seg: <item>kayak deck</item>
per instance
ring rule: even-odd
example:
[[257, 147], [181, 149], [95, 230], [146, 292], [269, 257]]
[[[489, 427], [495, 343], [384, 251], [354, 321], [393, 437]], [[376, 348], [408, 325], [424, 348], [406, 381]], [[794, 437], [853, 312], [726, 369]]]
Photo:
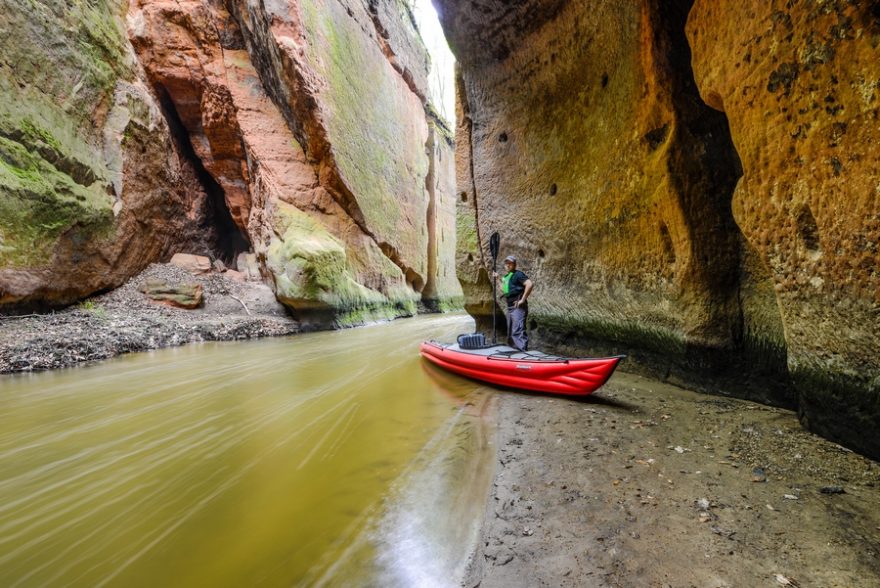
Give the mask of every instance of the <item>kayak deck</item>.
[[475, 349], [463, 349], [457, 344], [445, 344], [434, 341], [424, 341], [420, 348], [421, 355], [436, 365], [449, 371], [475, 379], [503, 386], [533, 391], [578, 396], [588, 395], [603, 385], [610, 377], [616, 367], [625, 356], [616, 356], [605, 358], [572, 358], [548, 354], [538, 351], [520, 351], [506, 345], [490, 345]]

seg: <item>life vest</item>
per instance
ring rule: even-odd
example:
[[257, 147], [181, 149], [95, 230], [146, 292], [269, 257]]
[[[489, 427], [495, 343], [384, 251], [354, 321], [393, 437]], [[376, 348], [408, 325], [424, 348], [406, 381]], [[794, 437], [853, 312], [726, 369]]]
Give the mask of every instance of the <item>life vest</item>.
[[501, 281], [502, 283], [502, 292], [504, 296], [508, 296], [510, 293], [510, 289], [511, 283], [510, 285], [511, 278], [515, 275], [515, 271], [509, 272], [503, 276]]

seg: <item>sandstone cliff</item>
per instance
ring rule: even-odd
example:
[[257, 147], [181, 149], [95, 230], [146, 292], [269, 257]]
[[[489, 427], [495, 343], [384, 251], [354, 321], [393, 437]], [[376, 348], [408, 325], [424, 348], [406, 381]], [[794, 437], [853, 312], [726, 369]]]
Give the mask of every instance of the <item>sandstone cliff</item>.
[[735, 221], [770, 272], [785, 331], [787, 364], [798, 391], [798, 407], [803, 421], [812, 428], [876, 456], [880, 455], [880, 271], [880, 5], [875, 2], [804, 2], [794, 6], [784, 2], [696, 1], [688, 21], [688, 37], [693, 48], [696, 79], [705, 102], [727, 115], [736, 149], [742, 161], [743, 175], [732, 198]]
[[502, 254], [515, 253], [537, 285], [531, 304], [530, 328], [536, 341], [582, 353], [629, 353], [631, 364], [639, 364], [668, 379], [798, 409], [806, 425], [873, 456], [880, 455], [880, 429], [878, 238], [878, 19], [876, 5], [866, 2], [746, 3], [673, 1], [581, 2], [466, 3], [441, 0], [441, 19], [459, 62], [457, 152], [459, 223], [458, 269], [469, 310], [486, 329], [491, 321], [488, 238], [494, 230], [502, 234]]
[[204, 193], [195, 180], [195, 170], [174, 151], [167, 125], [153, 96], [138, 74], [137, 62], [120, 24], [124, 8], [111, 0], [86, 3], [4, 1], [0, 3], [0, 35], [3, 39], [0, 55], [0, 306], [20, 303], [56, 305], [70, 303], [94, 291], [115, 287], [152, 261], [169, 255], [175, 244], [201, 253], [214, 236], [198, 228], [199, 223], [210, 216]]
[[[105, 6], [103, 28], [113, 32], [113, 53], [100, 53], [109, 80], [132, 80], [148, 104], [156, 137], [131, 139], [127, 144], [146, 151], [153, 144], [159, 153], [141, 153], [141, 159], [156, 168], [143, 173], [162, 197], [175, 192], [187, 215], [167, 207], [140, 217], [140, 226], [158, 226], [165, 236], [161, 250], [134, 243], [131, 229], [113, 217], [114, 203], [107, 193], [111, 180], [88, 184], [92, 199], [76, 198], [92, 207], [71, 214], [70, 226], [82, 226], [96, 215], [102, 224], [76, 243], [91, 248], [107, 231], [129, 246], [141, 265], [115, 266], [116, 257], [97, 267], [88, 251], [69, 251], [46, 237], [70, 238], [69, 225], [48, 234], [41, 220], [31, 240], [46, 244], [43, 259], [21, 257], [34, 246], [17, 246], [18, 257], [2, 260], [9, 278], [0, 282], [5, 302], [67, 302], [118, 282], [147, 263], [179, 250], [198, 248], [231, 264], [241, 251], [255, 251], [264, 275], [279, 297], [303, 323], [344, 325], [415, 312], [417, 303], [442, 308], [460, 303], [461, 290], [454, 278], [453, 169], [441, 159], [451, 160], [451, 140], [434, 131], [444, 125], [432, 117], [425, 91], [428, 61], [406, 5], [396, 0], [302, 0], [267, 4], [217, 0], [152, 2], [131, 0], [127, 7]], [[92, 96], [82, 104], [69, 104], [69, 93], [77, 83], [72, 73], [47, 92], [49, 99], [65, 104], [60, 126], [78, 115], [84, 135], [128, 137], [124, 128], [105, 130], [103, 120], [88, 108], [101, 103]], [[89, 273], [114, 276], [113, 281], [83, 280], [68, 286], [64, 295], [45, 291], [64, 271], [75, 277]], [[79, 31], [95, 30], [86, 16], [58, 2], [53, 14]], [[132, 172], [130, 158], [109, 156], [104, 150], [96, 165]], [[45, 62], [68, 55], [54, 46], [46, 51]], [[133, 185], [121, 193], [143, 200], [143, 190]], [[36, 71], [16, 70], [22, 80], [31, 81]], [[19, 96], [12, 80], [2, 77], [12, 97]], [[40, 200], [22, 188], [20, 201]], [[19, 11], [18, 26], [29, 26], [26, 13]], [[49, 186], [45, 191], [55, 197], [64, 190]], [[187, 217], [195, 231], [178, 227]], [[3, 231], [4, 243], [14, 234], [11, 228]], [[36, 286], [12, 288], [27, 279]], [[39, 145], [23, 144], [23, 151], [37, 150]], [[110, 170], [95, 176], [110, 179]], [[22, 38], [20, 53], [29, 52]]]

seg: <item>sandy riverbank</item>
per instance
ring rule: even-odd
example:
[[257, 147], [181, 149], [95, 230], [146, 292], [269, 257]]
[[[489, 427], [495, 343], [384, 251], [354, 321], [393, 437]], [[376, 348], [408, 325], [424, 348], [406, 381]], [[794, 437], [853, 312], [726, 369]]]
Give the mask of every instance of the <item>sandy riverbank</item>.
[[[469, 567], [465, 586], [499, 587], [520, 586], [726, 587], [778, 586], [866, 588], [880, 586], [880, 465], [803, 430], [792, 412], [738, 400], [704, 395], [620, 372], [603, 389], [584, 401], [498, 391], [497, 464], [478, 547]], [[195, 276], [175, 266], [155, 265], [123, 287], [63, 311], [31, 317], [3, 317], [0, 321], [0, 372], [48, 369], [112, 357], [117, 354], [208, 340], [231, 340], [295, 333], [300, 329], [264, 284], [237, 282], [217, 273]], [[203, 309], [181, 310], [152, 303], [137, 289], [144, 281], [154, 278], [202, 283], [206, 301]]]
[[880, 465], [803, 430], [792, 412], [738, 400], [704, 395], [619, 372], [605, 387], [585, 401], [500, 392], [496, 471], [487, 506], [481, 540], [469, 568], [465, 586], [498, 587], [523, 586], [720, 587], [788, 586], [866, 588], [880, 585]]
[[[59, 311], [44, 314], [20, 316], [0, 316], [0, 373], [53, 369], [113, 357], [124, 353], [162, 348], [203, 341], [239, 340], [296, 333], [301, 329], [277, 300], [269, 287], [257, 281], [238, 281], [218, 272], [195, 275], [184, 269], [168, 264], [154, 264], [119, 288]], [[147, 281], [156, 279], [174, 283], [196, 283], [202, 286], [205, 301], [203, 307], [191, 310], [170, 307], [150, 301], [138, 288]]]

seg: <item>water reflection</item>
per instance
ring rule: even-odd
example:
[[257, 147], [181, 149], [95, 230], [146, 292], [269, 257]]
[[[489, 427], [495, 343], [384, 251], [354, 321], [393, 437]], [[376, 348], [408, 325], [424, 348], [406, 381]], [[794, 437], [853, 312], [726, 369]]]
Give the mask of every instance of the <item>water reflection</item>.
[[129, 356], [91, 367], [0, 379], [0, 583], [5, 586], [86, 585], [142, 586], [348, 584], [416, 585], [432, 578], [455, 578], [481, 515], [491, 464], [485, 414], [491, 398], [479, 385], [457, 378], [428, 378], [418, 355], [418, 344], [425, 338], [449, 339], [472, 328], [470, 319], [461, 316], [418, 318], [369, 328], [236, 344], [208, 344]]

